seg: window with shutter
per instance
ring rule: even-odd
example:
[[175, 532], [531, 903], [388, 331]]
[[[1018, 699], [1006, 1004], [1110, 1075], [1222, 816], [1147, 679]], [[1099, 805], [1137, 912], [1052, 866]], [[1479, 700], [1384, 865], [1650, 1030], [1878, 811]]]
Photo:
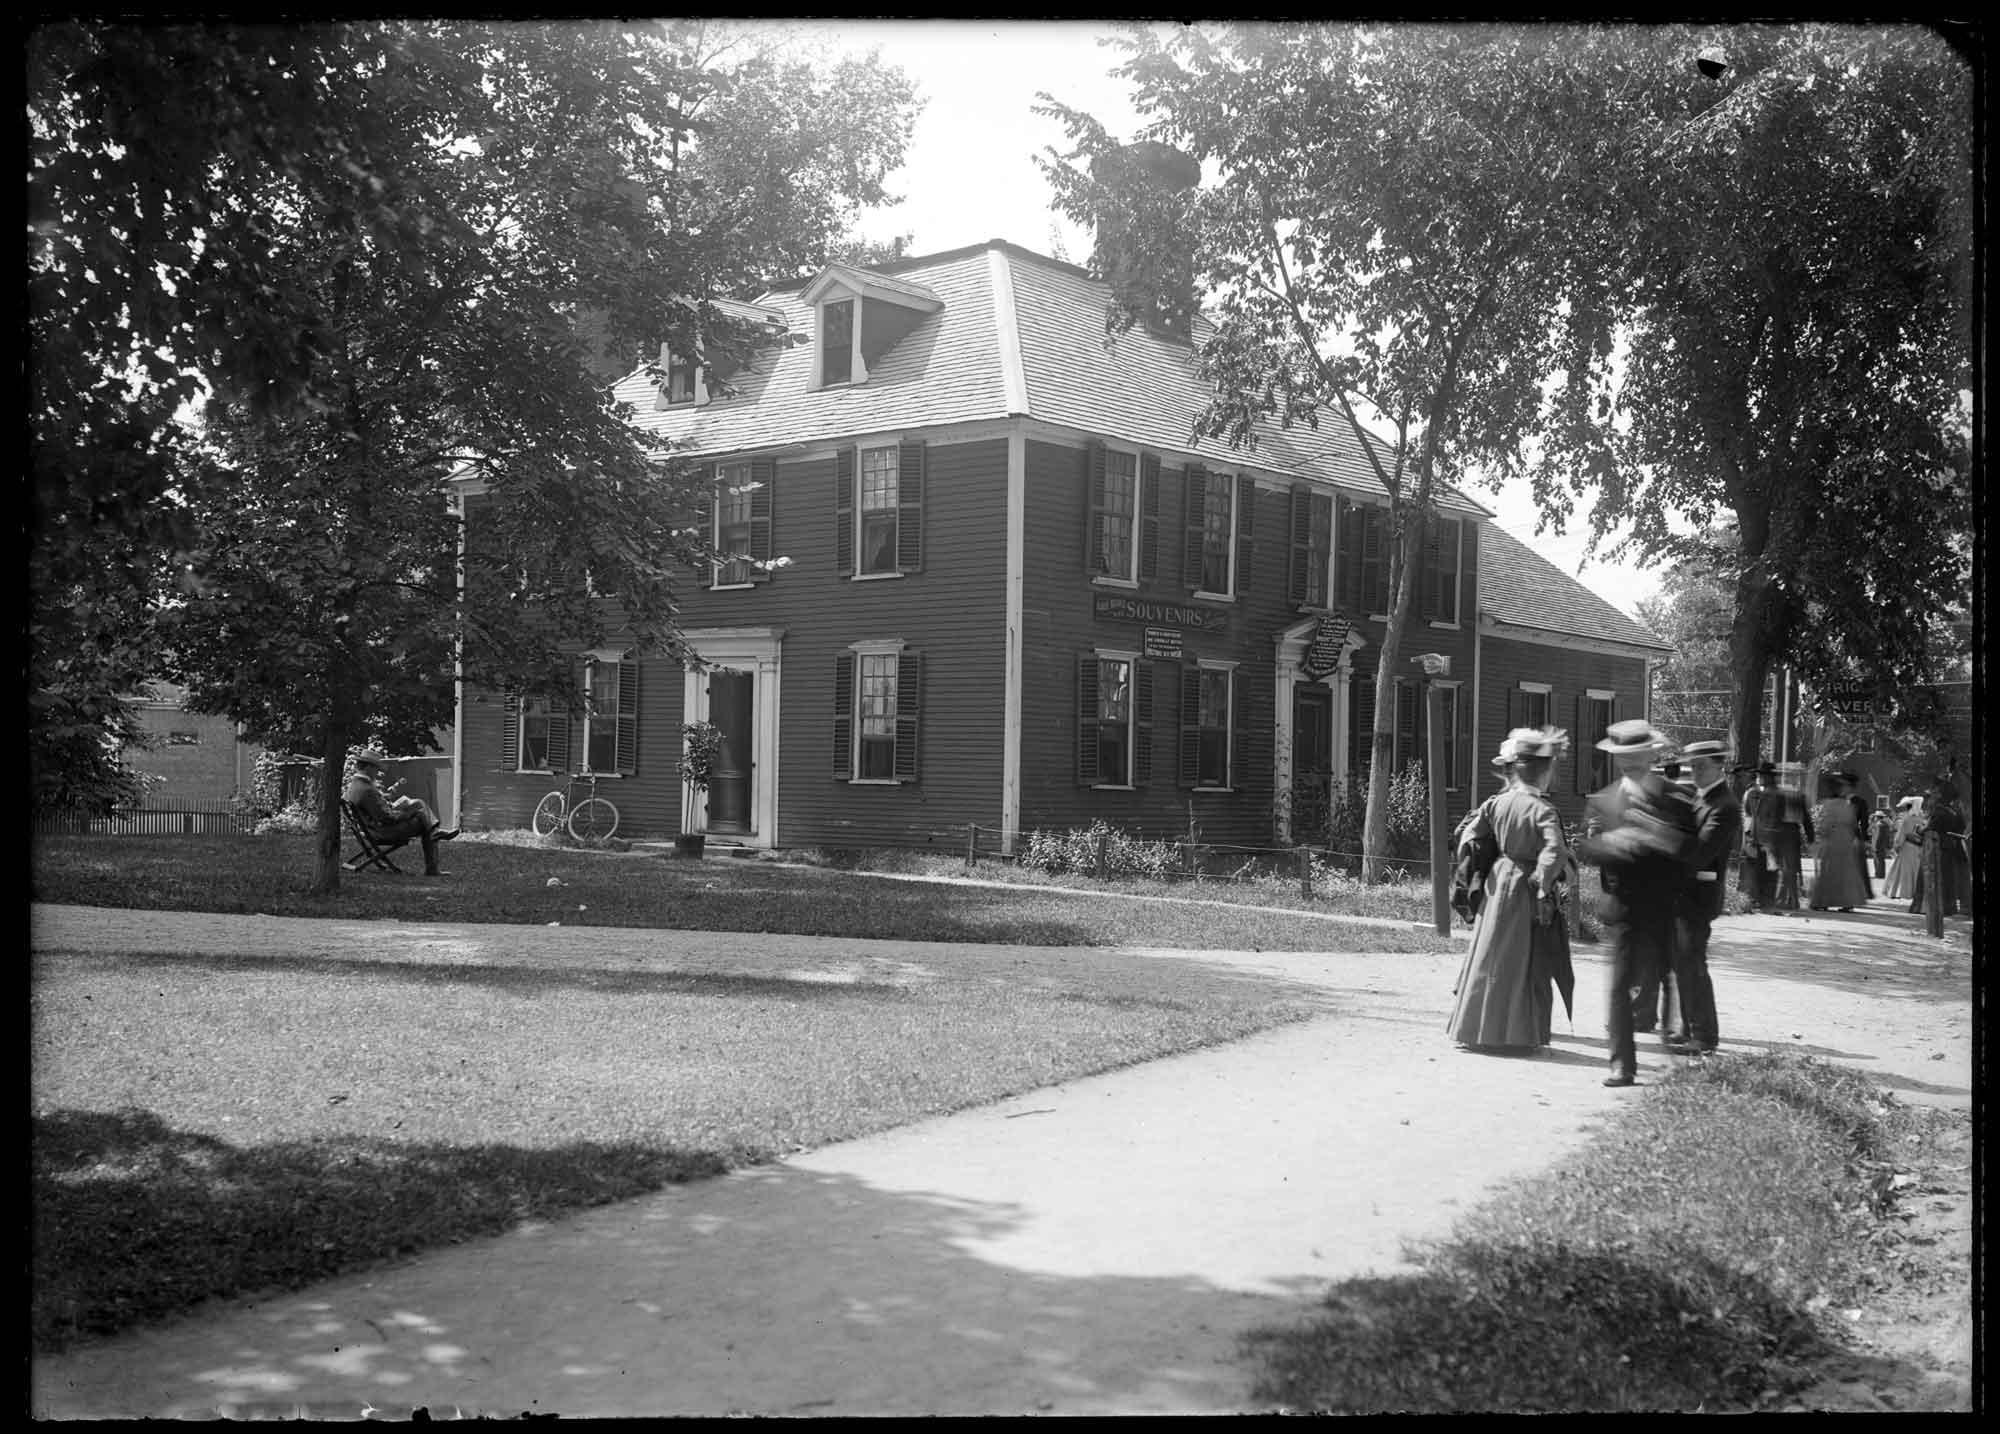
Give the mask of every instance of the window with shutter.
[[1139, 552], [1140, 464], [1136, 453], [1093, 445], [1092, 540], [1092, 575], [1121, 581], [1137, 581]]
[[[636, 739], [637, 685], [636, 664], [613, 658], [591, 657], [584, 664], [583, 770], [603, 775], [625, 773], [636, 767]], [[624, 765], [628, 757], [633, 766]]]
[[623, 776], [637, 775], [639, 679], [637, 662], [621, 661], [617, 666], [616, 737], [616, 770]]
[[1236, 489], [1227, 475], [1210, 474], [1204, 486], [1204, 500], [1201, 519], [1201, 545], [1200, 592], [1228, 596], [1232, 591], [1232, 558], [1236, 501]]
[[551, 704], [546, 696], [532, 696], [519, 699], [518, 708], [519, 736], [514, 746], [519, 755], [518, 769], [527, 772], [551, 771], [549, 756], [551, 741]]
[[749, 535], [749, 556], [753, 560], [748, 579], [755, 584], [769, 581], [773, 574], [771, 563], [775, 556], [773, 541], [775, 490], [775, 460], [769, 458], [753, 459], [750, 466], [751, 500]]
[[920, 725], [923, 659], [920, 652], [905, 648], [899, 656], [894, 699], [895, 725], [894, 773], [897, 782], [912, 783], [919, 781]]
[[859, 653], [857, 657], [857, 728], [858, 744], [856, 781], [887, 781], [895, 779], [898, 655], [893, 653]]
[[1387, 511], [1374, 505], [1360, 506], [1361, 522], [1361, 610], [1370, 616], [1385, 613], [1388, 606], [1387, 567], [1385, 552]]
[[1418, 683], [1411, 679], [1397, 678], [1395, 690], [1395, 720], [1396, 724], [1394, 766], [1399, 775], [1413, 762], [1424, 759], [1421, 719], [1422, 698]]
[[749, 585], [755, 570], [751, 564], [754, 487], [750, 462], [716, 465], [713, 483], [713, 541], [717, 553], [732, 555], [734, 560], [714, 565], [711, 585], [718, 587]]
[[1287, 600], [1297, 606], [1322, 608], [1328, 604], [1327, 576], [1332, 554], [1334, 503], [1333, 495], [1314, 492], [1306, 484], [1297, 484], [1290, 494], [1290, 563]]
[[837, 572], [844, 578], [854, 574], [854, 519], [856, 450], [843, 445], [836, 454], [835, 469], [835, 490], [836, 526], [835, 551]]
[[1233, 571], [1228, 574], [1229, 587], [1220, 591], [1238, 594], [1248, 593], [1251, 589], [1254, 570], [1255, 530], [1255, 481], [1248, 475], [1239, 475], [1236, 482], [1235, 515], [1236, 530]]
[[1135, 705], [1133, 747], [1134, 785], [1144, 786], [1150, 783], [1152, 775], [1155, 669], [1159, 663], [1135, 663]]
[[926, 482], [926, 444], [921, 440], [909, 440], [898, 446], [898, 507], [895, 567], [903, 573], [919, 572], [923, 566], [923, 510]]
[[836, 655], [836, 667], [833, 686], [832, 772], [836, 780], [849, 781], [853, 774], [853, 726], [855, 659], [851, 653], [841, 653]]
[[852, 357], [854, 342], [854, 300], [823, 303], [820, 313], [821, 339], [821, 382], [823, 386], [848, 383], [853, 376]]
[[898, 571], [900, 501], [899, 497], [900, 449], [894, 445], [861, 450], [859, 457], [858, 536], [859, 574], [883, 574]]
[[1348, 732], [1348, 769], [1351, 779], [1357, 784], [1365, 786], [1372, 765], [1374, 709], [1374, 682], [1372, 677], [1356, 674], [1350, 678], [1350, 698]]
[[503, 695], [502, 703], [501, 770], [510, 772], [520, 769], [519, 754], [520, 749], [519, 730], [521, 700], [512, 693]]
[[1146, 455], [1140, 461], [1140, 506], [1139, 579], [1143, 582], [1157, 581], [1159, 571], [1161, 466], [1158, 456]]
[[[1229, 668], [1202, 666], [1189, 670], [1194, 682], [1194, 741], [1192, 786], [1199, 788], [1228, 788], [1231, 784], [1231, 764], [1234, 750], [1233, 673]], [[1185, 697], [1183, 719], [1187, 717]]]
[[1102, 442], [1092, 441], [1087, 445], [1086, 456], [1087, 510], [1084, 543], [1084, 565], [1086, 573], [1092, 576], [1102, 575], [1110, 571], [1107, 538], [1108, 478], [1108, 451]]
[[1207, 498], [1210, 482], [1207, 470], [1199, 464], [1189, 464], [1184, 471], [1183, 494], [1183, 555], [1182, 582], [1191, 591], [1201, 591], [1204, 573], [1204, 544]]
[[1145, 702], [1151, 704], [1150, 674], [1140, 679], [1134, 671], [1140, 666], [1131, 654], [1109, 655], [1095, 652], [1078, 657], [1078, 780], [1083, 785], [1124, 787], [1134, 785], [1140, 688], [1144, 690]]

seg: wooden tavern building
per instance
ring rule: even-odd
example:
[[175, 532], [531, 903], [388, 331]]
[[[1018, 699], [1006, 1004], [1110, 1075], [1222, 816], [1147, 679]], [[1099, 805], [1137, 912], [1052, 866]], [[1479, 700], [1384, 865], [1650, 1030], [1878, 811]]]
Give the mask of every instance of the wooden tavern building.
[[[679, 595], [684, 626], [705, 670], [616, 646], [581, 657], [597, 714], [551, 712], [545, 699], [473, 690], [460, 693], [457, 821], [477, 828], [517, 828], [565, 770], [595, 768], [622, 814], [620, 836], [667, 837], [679, 832], [681, 724], [706, 719], [725, 732], [723, 767], [695, 821], [711, 843], [771, 848], [961, 843], [967, 823], [1005, 835], [1106, 821], [1154, 838], [1182, 832], [1192, 809], [1208, 842], [1257, 846], [1292, 839], [1292, 791], [1360, 775], [1377, 678], [1397, 682], [1396, 766], [1423, 757], [1419, 652], [1451, 657], [1445, 704], [1451, 818], [1493, 789], [1486, 761], [1510, 726], [1555, 722], [1577, 743], [1559, 775], [1558, 805], [1573, 819], [1594, 782], [1591, 744], [1614, 720], [1646, 714], [1648, 667], [1671, 647], [1494, 525], [1489, 510], [1447, 488], [1399, 672], [1375, 670], [1386, 602], [1386, 500], [1352, 430], [1329, 418], [1316, 430], [1267, 428], [1253, 450], [1194, 443], [1191, 424], [1211, 396], [1196, 374], [1197, 317], [1183, 336], [1142, 324], [1106, 343], [1107, 287], [1077, 267], [999, 241], [863, 270], [839, 265], [731, 309], [780, 323], [809, 342], [771, 348], [716, 397], [699, 363], [663, 354], [664, 388], [635, 372], [615, 388], [640, 423], [713, 464], [712, 522], [720, 548], [783, 566], [722, 565]], [[468, 525], [478, 525], [477, 492], [462, 496]]]

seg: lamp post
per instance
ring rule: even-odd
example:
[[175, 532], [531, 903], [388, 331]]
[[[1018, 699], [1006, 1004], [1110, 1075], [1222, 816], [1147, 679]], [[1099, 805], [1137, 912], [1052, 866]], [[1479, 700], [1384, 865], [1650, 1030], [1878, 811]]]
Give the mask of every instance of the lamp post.
[[1430, 861], [1434, 922], [1438, 935], [1448, 936], [1451, 932], [1445, 794], [1443, 711], [1443, 690], [1437, 679], [1450, 675], [1450, 658], [1446, 654], [1428, 653], [1410, 659], [1423, 668], [1427, 727], [1427, 780], [1429, 803]]

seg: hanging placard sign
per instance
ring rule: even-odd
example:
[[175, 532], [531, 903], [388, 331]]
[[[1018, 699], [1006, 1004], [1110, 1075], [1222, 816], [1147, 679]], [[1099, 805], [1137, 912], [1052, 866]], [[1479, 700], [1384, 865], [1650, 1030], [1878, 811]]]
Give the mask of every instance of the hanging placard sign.
[[1350, 627], [1349, 621], [1344, 616], [1328, 614], [1320, 618], [1301, 661], [1301, 670], [1308, 679], [1317, 680], [1330, 674], [1338, 669]]

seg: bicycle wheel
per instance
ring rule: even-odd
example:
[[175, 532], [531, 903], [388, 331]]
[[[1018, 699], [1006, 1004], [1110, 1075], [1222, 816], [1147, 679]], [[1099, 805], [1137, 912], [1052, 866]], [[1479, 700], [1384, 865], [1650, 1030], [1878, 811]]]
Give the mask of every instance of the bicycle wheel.
[[564, 825], [566, 813], [563, 792], [553, 791], [543, 797], [535, 809], [531, 821], [532, 828], [537, 835], [545, 837], [554, 833]]
[[619, 820], [618, 810], [609, 800], [601, 797], [592, 797], [579, 803], [571, 810], [568, 820], [568, 831], [578, 840], [588, 845], [599, 845], [609, 840], [616, 831]]

